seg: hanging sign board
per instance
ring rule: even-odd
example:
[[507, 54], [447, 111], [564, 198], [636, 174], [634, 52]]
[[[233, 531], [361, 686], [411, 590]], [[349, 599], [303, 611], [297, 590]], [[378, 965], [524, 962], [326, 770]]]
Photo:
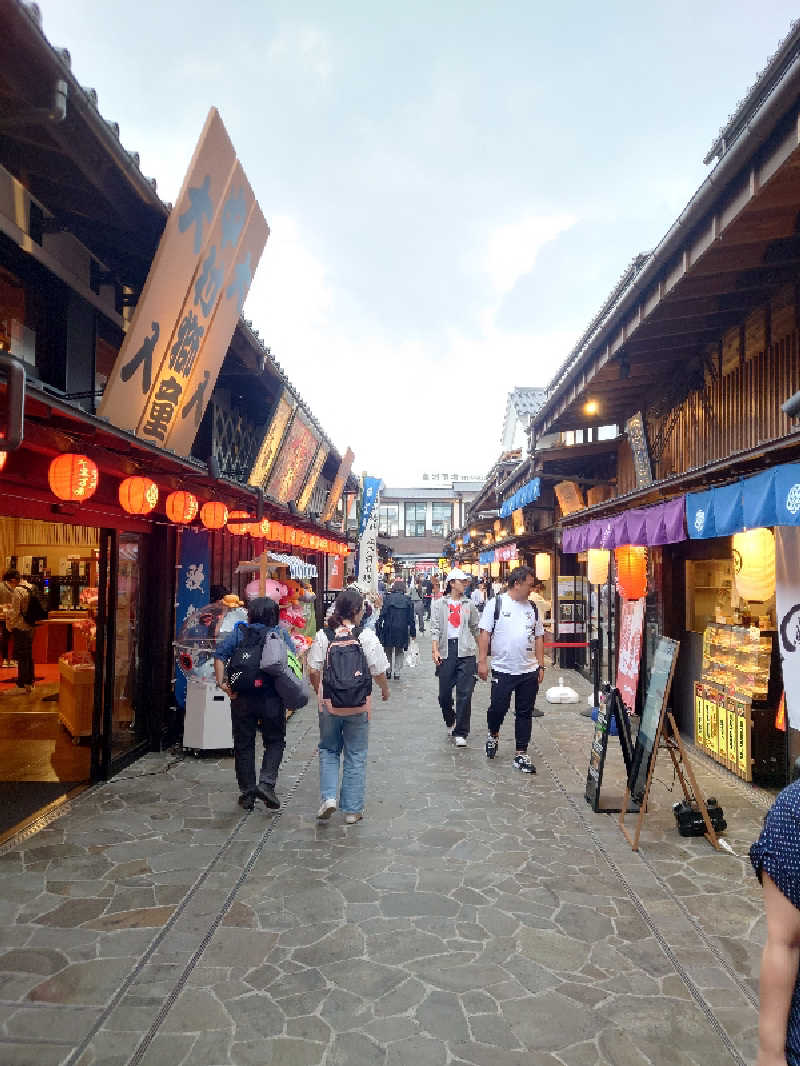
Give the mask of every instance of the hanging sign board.
[[188, 455], [212, 392], [269, 231], [217, 110], [211, 109], [175, 207], [171, 211], [146, 282], [99, 407], [98, 414], [116, 426], [177, 454]]
[[285, 432], [296, 405], [294, 399], [288, 391], [284, 389], [275, 408], [268, 430], [263, 440], [249, 477], [249, 485], [264, 488], [284, 438]]
[[620, 626], [620, 640], [616, 686], [626, 707], [633, 713], [635, 707], [640, 665], [645, 601], [641, 599], [636, 601], [624, 600], [622, 604]]
[[652, 466], [647, 438], [646, 425], [643, 415], [640, 410], [626, 422], [625, 428], [633, 456], [634, 468], [637, 488], [643, 488], [651, 486], [653, 482]]
[[298, 408], [295, 415], [266, 487], [266, 492], [281, 503], [295, 502], [318, 447], [319, 440], [318, 435], [304, 411]]
[[322, 516], [322, 522], [329, 522], [332, 518], [342, 494], [354, 460], [354, 452], [348, 447], [346, 453], [342, 459]]
[[315, 488], [317, 484], [329, 452], [328, 448], [324, 444], [320, 444], [312, 466], [307, 478], [306, 483], [297, 501], [297, 507], [300, 512], [305, 512], [308, 508]]

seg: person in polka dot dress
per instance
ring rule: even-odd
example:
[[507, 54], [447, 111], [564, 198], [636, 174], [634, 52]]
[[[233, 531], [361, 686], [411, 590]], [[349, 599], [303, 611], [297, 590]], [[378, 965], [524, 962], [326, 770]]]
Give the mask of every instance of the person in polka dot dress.
[[751, 863], [763, 887], [767, 928], [767, 940], [762, 957], [760, 977], [759, 1050], [757, 1066], [800, 1066], [800, 980], [798, 976], [800, 960], [800, 780], [783, 789], [766, 816], [761, 834], [750, 850]]

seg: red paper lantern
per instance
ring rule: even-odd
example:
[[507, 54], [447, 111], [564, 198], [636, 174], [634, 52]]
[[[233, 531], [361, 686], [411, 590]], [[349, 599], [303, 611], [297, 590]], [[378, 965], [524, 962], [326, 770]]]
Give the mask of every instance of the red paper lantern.
[[292, 527], [287, 526], [285, 529], [285, 533], [284, 538], [286, 543], [290, 545], [295, 545], [297, 542], [298, 531]]
[[276, 522], [270, 522], [270, 539], [277, 542], [283, 543], [285, 536], [285, 527], [282, 523]]
[[647, 587], [647, 552], [646, 547], [627, 545], [615, 549], [615, 562], [618, 588], [623, 598], [627, 600], [637, 600], [642, 598], [646, 595]]
[[199, 510], [199, 502], [193, 494], [182, 489], [169, 494], [165, 502], [167, 516], [173, 522], [179, 524], [186, 524], [192, 522]]
[[204, 504], [200, 511], [201, 522], [206, 529], [213, 530], [217, 530], [224, 527], [228, 519], [228, 511], [226, 505], [219, 501], [209, 501]]
[[49, 464], [48, 479], [51, 490], [59, 499], [66, 501], [82, 501], [91, 497], [96, 490], [99, 476], [96, 464], [84, 455], [68, 453], [58, 456]]
[[249, 532], [252, 522], [251, 517], [247, 511], [241, 510], [234, 510], [228, 513], [227, 530], [234, 535], [243, 535]]
[[328, 540], [325, 538], [318, 538], [318, 550], [326, 554], [328, 550]]
[[270, 538], [270, 523], [268, 519], [262, 519], [261, 522], [253, 522], [250, 527], [249, 532], [253, 537], [264, 538]]
[[303, 548], [309, 548], [309, 534], [304, 531], [298, 531], [297, 535], [296, 544]]
[[159, 493], [157, 485], [149, 477], [135, 476], [124, 479], [119, 486], [118, 494], [121, 507], [129, 514], [146, 515], [153, 511], [158, 501]]

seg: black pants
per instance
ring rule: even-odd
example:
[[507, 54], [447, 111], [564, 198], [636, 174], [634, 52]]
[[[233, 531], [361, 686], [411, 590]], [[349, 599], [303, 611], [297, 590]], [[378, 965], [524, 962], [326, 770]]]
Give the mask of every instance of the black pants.
[[431, 611], [432, 597], [426, 595], [423, 599], [425, 616], [429, 621], [431, 618]]
[[236, 777], [241, 793], [254, 793], [256, 787], [255, 750], [256, 733], [260, 730], [264, 744], [264, 752], [258, 780], [259, 785], [275, 786], [285, 746], [286, 723], [285, 710], [282, 702], [274, 697], [266, 699], [262, 696], [239, 693], [231, 702], [231, 713]]
[[4, 621], [0, 621], [0, 661], [5, 662], [10, 658], [11, 635]]
[[[476, 656], [458, 657], [458, 639], [448, 640], [448, 656], [442, 662], [439, 668], [439, 702], [445, 724], [449, 727], [455, 726], [454, 735], [466, 738], [470, 733], [471, 699], [475, 683]], [[453, 691], [455, 687], [455, 711], [453, 705]]]
[[33, 657], [33, 630], [13, 629], [13, 642], [14, 656], [18, 665], [17, 687], [22, 687], [33, 684], [35, 675]]
[[532, 729], [532, 717], [539, 685], [538, 680], [538, 671], [515, 675], [492, 670], [491, 699], [487, 714], [488, 729], [491, 734], [497, 735], [510, 706], [512, 693], [515, 694], [515, 738], [517, 751], [523, 752], [527, 751]]

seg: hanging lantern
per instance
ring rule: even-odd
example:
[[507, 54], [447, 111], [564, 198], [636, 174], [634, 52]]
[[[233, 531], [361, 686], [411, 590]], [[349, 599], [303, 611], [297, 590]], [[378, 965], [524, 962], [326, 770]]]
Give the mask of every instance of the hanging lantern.
[[270, 539], [283, 544], [285, 537], [285, 527], [282, 523], [272, 522], [270, 532]]
[[229, 512], [227, 524], [227, 528], [229, 532], [235, 535], [244, 535], [250, 531], [251, 521], [251, 517], [247, 511], [241, 510], [234, 510]]
[[228, 518], [228, 511], [226, 505], [219, 501], [209, 501], [204, 504], [200, 511], [200, 518], [203, 525], [206, 529], [213, 530], [217, 530], [224, 527]]
[[610, 551], [605, 549], [589, 549], [587, 560], [587, 574], [589, 583], [598, 585], [605, 584], [608, 580], [610, 556]]
[[318, 538], [318, 543], [317, 547], [320, 552], [327, 553], [328, 549], [328, 540], [325, 538]]
[[734, 534], [733, 539], [733, 558], [736, 590], [739, 596], [746, 600], [763, 601], [769, 600], [776, 592], [776, 555], [774, 534], [767, 528], [757, 528]]
[[[4, 450], [5, 451], [0, 451], [0, 472], [3, 470], [6, 464], [8, 456], [8, 452]], [[0, 429], [0, 439], [5, 439], [5, 432]]]
[[176, 524], [187, 524], [193, 521], [199, 511], [199, 505], [195, 495], [182, 489], [169, 494], [166, 499], [165, 506], [167, 517]]
[[124, 479], [119, 486], [118, 494], [121, 507], [129, 514], [146, 515], [153, 511], [158, 502], [159, 494], [158, 487], [151, 479], [140, 476], [135, 476]]
[[618, 588], [621, 595], [625, 600], [637, 600], [642, 598], [646, 595], [647, 587], [647, 548], [640, 546], [626, 545], [615, 549], [615, 564]]
[[66, 501], [82, 501], [91, 497], [96, 490], [99, 478], [97, 465], [86, 456], [69, 453], [58, 456], [49, 464], [48, 479], [51, 490], [59, 499]]
[[297, 530], [292, 527], [286, 526], [284, 538], [286, 543], [290, 545], [295, 545], [297, 541]]
[[308, 546], [313, 550], [317, 550], [319, 545], [319, 536], [311, 534], [308, 539]]
[[492, 577], [500, 577], [500, 563], [495, 561], [490, 564], [490, 572]]
[[255, 537], [266, 538], [270, 538], [271, 534], [270, 528], [272, 523], [267, 519], [265, 518], [258, 522], [253, 523], [250, 529], [251, 535]]
[[304, 531], [300, 531], [298, 534], [298, 538], [296, 542], [300, 547], [304, 548], [308, 548], [310, 545], [310, 538], [308, 533]]
[[551, 576], [551, 558], [549, 553], [545, 552], [540, 552], [535, 555], [535, 571], [537, 579], [544, 581], [549, 580]]

